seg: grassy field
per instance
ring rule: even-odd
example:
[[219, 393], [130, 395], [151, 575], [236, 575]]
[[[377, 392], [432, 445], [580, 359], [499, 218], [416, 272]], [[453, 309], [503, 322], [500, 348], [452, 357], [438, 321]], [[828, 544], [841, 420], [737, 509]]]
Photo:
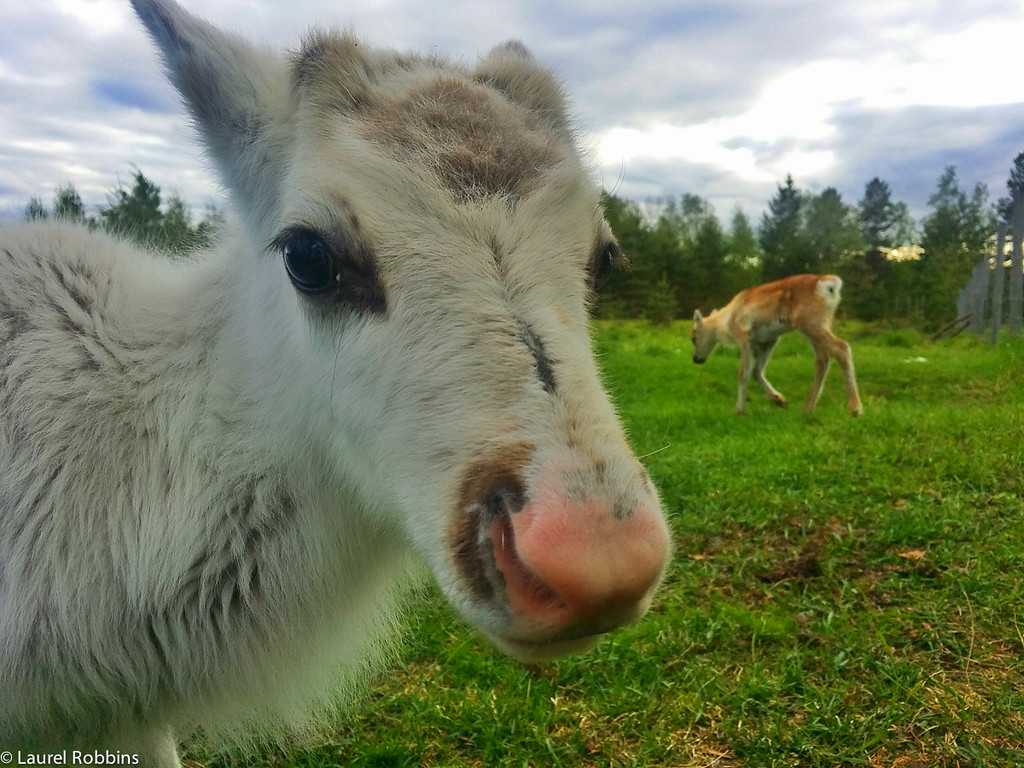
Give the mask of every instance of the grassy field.
[[[1024, 765], [1024, 342], [1010, 339], [994, 349], [968, 336], [929, 345], [915, 332], [840, 325], [836, 330], [852, 343], [866, 414], [856, 421], [847, 416], [839, 371], [833, 367], [817, 411], [810, 418], [798, 410], [812, 379], [813, 361], [807, 342], [794, 334], [782, 339], [767, 373], [793, 404], [791, 411], [775, 408], [752, 386], [746, 417], [733, 416], [738, 352], [720, 349], [702, 368], [691, 364], [687, 322], [664, 330], [640, 323], [607, 323], [597, 328], [597, 346], [606, 378], [637, 449], [658, 485], [675, 535], [676, 556], [652, 612], [635, 626], [612, 633], [591, 655], [527, 669], [493, 651], [432, 594], [410, 620], [410, 637], [398, 666], [375, 679], [354, 717], [328, 741], [260, 757], [267, 766], [405, 766], [861, 766], [907, 768]], [[234, 765], [196, 748], [192, 764]]]

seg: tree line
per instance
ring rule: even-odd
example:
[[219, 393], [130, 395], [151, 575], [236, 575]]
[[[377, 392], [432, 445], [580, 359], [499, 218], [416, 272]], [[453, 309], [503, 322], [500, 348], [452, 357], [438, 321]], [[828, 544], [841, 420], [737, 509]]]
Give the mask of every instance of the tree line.
[[790, 175], [781, 183], [756, 227], [741, 209], [735, 209], [727, 228], [722, 226], [709, 201], [689, 193], [668, 202], [654, 221], [644, 217], [638, 204], [612, 195], [604, 196], [608, 220], [628, 257], [628, 267], [613, 274], [601, 292], [600, 314], [609, 317], [643, 317], [660, 323], [721, 307], [742, 288], [799, 273], [835, 273], [844, 279], [844, 301], [840, 312], [864, 320], [905, 318], [926, 328], [937, 326], [954, 316], [956, 298], [982, 254], [991, 251], [997, 221], [1009, 222], [1014, 205], [1024, 202], [1024, 151], [1014, 161], [1007, 184], [1009, 195], [990, 205], [987, 185], [978, 183], [970, 191], [962, 189], [955, 166], [945, 167], [928, 202], [931, 211], [918, 223], [913, 220], [905, 203], [894, 200], [888, 183], [876, 177], [866, 184], [863, 196], [856, 204], [847, 203], [832, 186], [817, 194], [799, 189]]
[[[927, 205], [932, 209], [917, 226], [905, 203], [893, 200], [889, 184], [877, 177], [866, 184], [863, 196], [856, 204], [847, 203], [832, 186], [817, 194], [798, 188], [791, 175], [780, 185], [756, 227], [739, 207], [724, 228], [709, 201], [691, 193], [666, 202], [655, 220], [645, 217], [637, 203], [607, 193], [603, 199], [607, 218], [627, 257], [626, 268], [614, 271], [601, 290], [599, 309], [601, 316], [641, 318], [665, 322], [722, 306], [742, 288], [799, 273], [835, 273], [844, 279], [843, 314], [865, 320], [906, 318], [927, 328], [952, 319], [956, 298], [982, 253], [990, 251], [997, 221], [1009, 222], [1014, 205], [1024, 204], [1024, 151], [1015, 158], [1007, 184], [1009, 195], [990, 205], [987, 187], [979, 182], [971, 191], [962, 190], [955, 166], [946, 166]], [[66, 220], [105, 230], [170, 254], [183, 254], [211, 243], [223, 221], [223, 213], [211, 206], [196, 224], [181, 196], [172, 195], [162, 202], [159, 187], [136, 168], [130, 189], [120, 184], [94, 217], [87, 216], [80, 196], [70, 183], [59, 188], [49, 211], [38, 197], [29, 200], [24, 218]]]
[[82, 200], [73, 184], [67, 183], [56, 190], [52, 206], [49, 210], [38, 196], [31, 198], [25, 208], [24, 219], [31, 221], [51, 219], [85, 225], [92, 229], [100, 229], [170, 255], [181, 255], [211, 244], [223, 222], [223, 213], [214, 206], [209, 206], [201, 220], [194, 224], [191, 211], [179, 194], [172, 194], [164, 201], [161, 196], [159, 187], [144, 175], [140, 169], [133, 172], [133, 183], [129, 189], [120, 184], [113, 190], [105, 206], [101, 206], [95, 216], [88, 216]]

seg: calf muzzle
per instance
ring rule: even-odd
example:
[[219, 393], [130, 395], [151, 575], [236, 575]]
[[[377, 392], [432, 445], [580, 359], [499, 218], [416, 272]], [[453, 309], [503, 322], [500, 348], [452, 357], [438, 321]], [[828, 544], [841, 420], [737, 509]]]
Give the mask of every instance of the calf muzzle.
[[519, 474], [491, 470], [486, 475], [500, 479], [469, 507], [456, 557], [460, 572], [477, 599], [500, 608], [508, 621], [495, 640], [518, 658], [532, 659], [561, 655], [590, 645], [601, 634], [639, 618], [646, 611], [669, 558], [669, 533], [655, 495], [645, 490], [628, 503], [599, 490], [589, 495], [568, 491], [568, 484], [549, 477], [530, 495]]

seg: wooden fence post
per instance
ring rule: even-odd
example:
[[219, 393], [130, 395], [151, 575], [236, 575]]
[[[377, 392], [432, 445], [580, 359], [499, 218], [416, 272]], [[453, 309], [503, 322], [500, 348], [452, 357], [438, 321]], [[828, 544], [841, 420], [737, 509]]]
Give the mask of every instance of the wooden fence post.
[[1000, 221], [997, 231], [997, 239], [995, 257], [995, 271], [992, 290], [992, 311], [991, 344], [996, 345], [998, 341], [999, 333], [1002, 323], [1002, 311], [1004, 287], [1004, 256], [1006, 233], [1006, 225]]
[[988, 297], [990, 286], [990, 256], [985, 255], [975, 267], [971, 282], [972, 292], [970, 301], [971, 325], [971, 332], [980, 335], [984, 332]]
[[1013, 250], [1010, 277], [1010, 298], [1008, 323], [1011, 335], [1020, 335], [1022, 326], [1022, 288], [1024, 288], [1024, 266], [1022, 256], [1022, 240], [1024, 240], [1024, 197], [1020, 197], [1015, 202], [1012, 218], [1013, 222]]

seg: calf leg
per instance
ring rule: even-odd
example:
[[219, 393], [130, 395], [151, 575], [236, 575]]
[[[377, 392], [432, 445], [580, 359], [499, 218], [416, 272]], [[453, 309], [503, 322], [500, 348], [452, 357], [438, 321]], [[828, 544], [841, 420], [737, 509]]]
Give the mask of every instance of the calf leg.
[[833, 336], [832, 356], [836, 359], [841, 368], [847, 393], [848, 407], [851, 416], [856, 417], [862, 413], [863, 409], [856, 382], [852, 354], [849, 344], [843, 340]]
[[776, 341], [758, 344], [755, 348], [755, 357], [753, 369], [754, 378], [759, 382], [770, 401], [783, 408], [789, 407], [786, 399], [767, 379], [764, 373], [765, 368], [777, 343]]
[[810, 391], [804, 405], [804, 412], [809, 413], [813, 411], [816, 405], [821, 393], [830, 362], [830, 357], [828, 351], [823, 344], [812, 342], [815, 354], [815, 377]]
[[741, 415], [745, 413], [747, 385], [752, 372], [753, 364], [753, 360], [751, 354], [750, 346], [746, 341], [742, 341], [740, 345], [741, 353], [741, 360], [739, 370], [739, 383], [737, 400], [735, 410], [736, 415]]
[[804, 407], [805, 413], [813, 410], [819, 397], [831, 358], [836, 359], [842, 371], [847, 392], [848, 406], [851, 416], [859, 416], [863, 410], [856, 383], [851, 350], [847, 342], [835, 336], [825, 328], [821, 331], [808, 337], [815, 351], [816, 372], [815, 380]]

